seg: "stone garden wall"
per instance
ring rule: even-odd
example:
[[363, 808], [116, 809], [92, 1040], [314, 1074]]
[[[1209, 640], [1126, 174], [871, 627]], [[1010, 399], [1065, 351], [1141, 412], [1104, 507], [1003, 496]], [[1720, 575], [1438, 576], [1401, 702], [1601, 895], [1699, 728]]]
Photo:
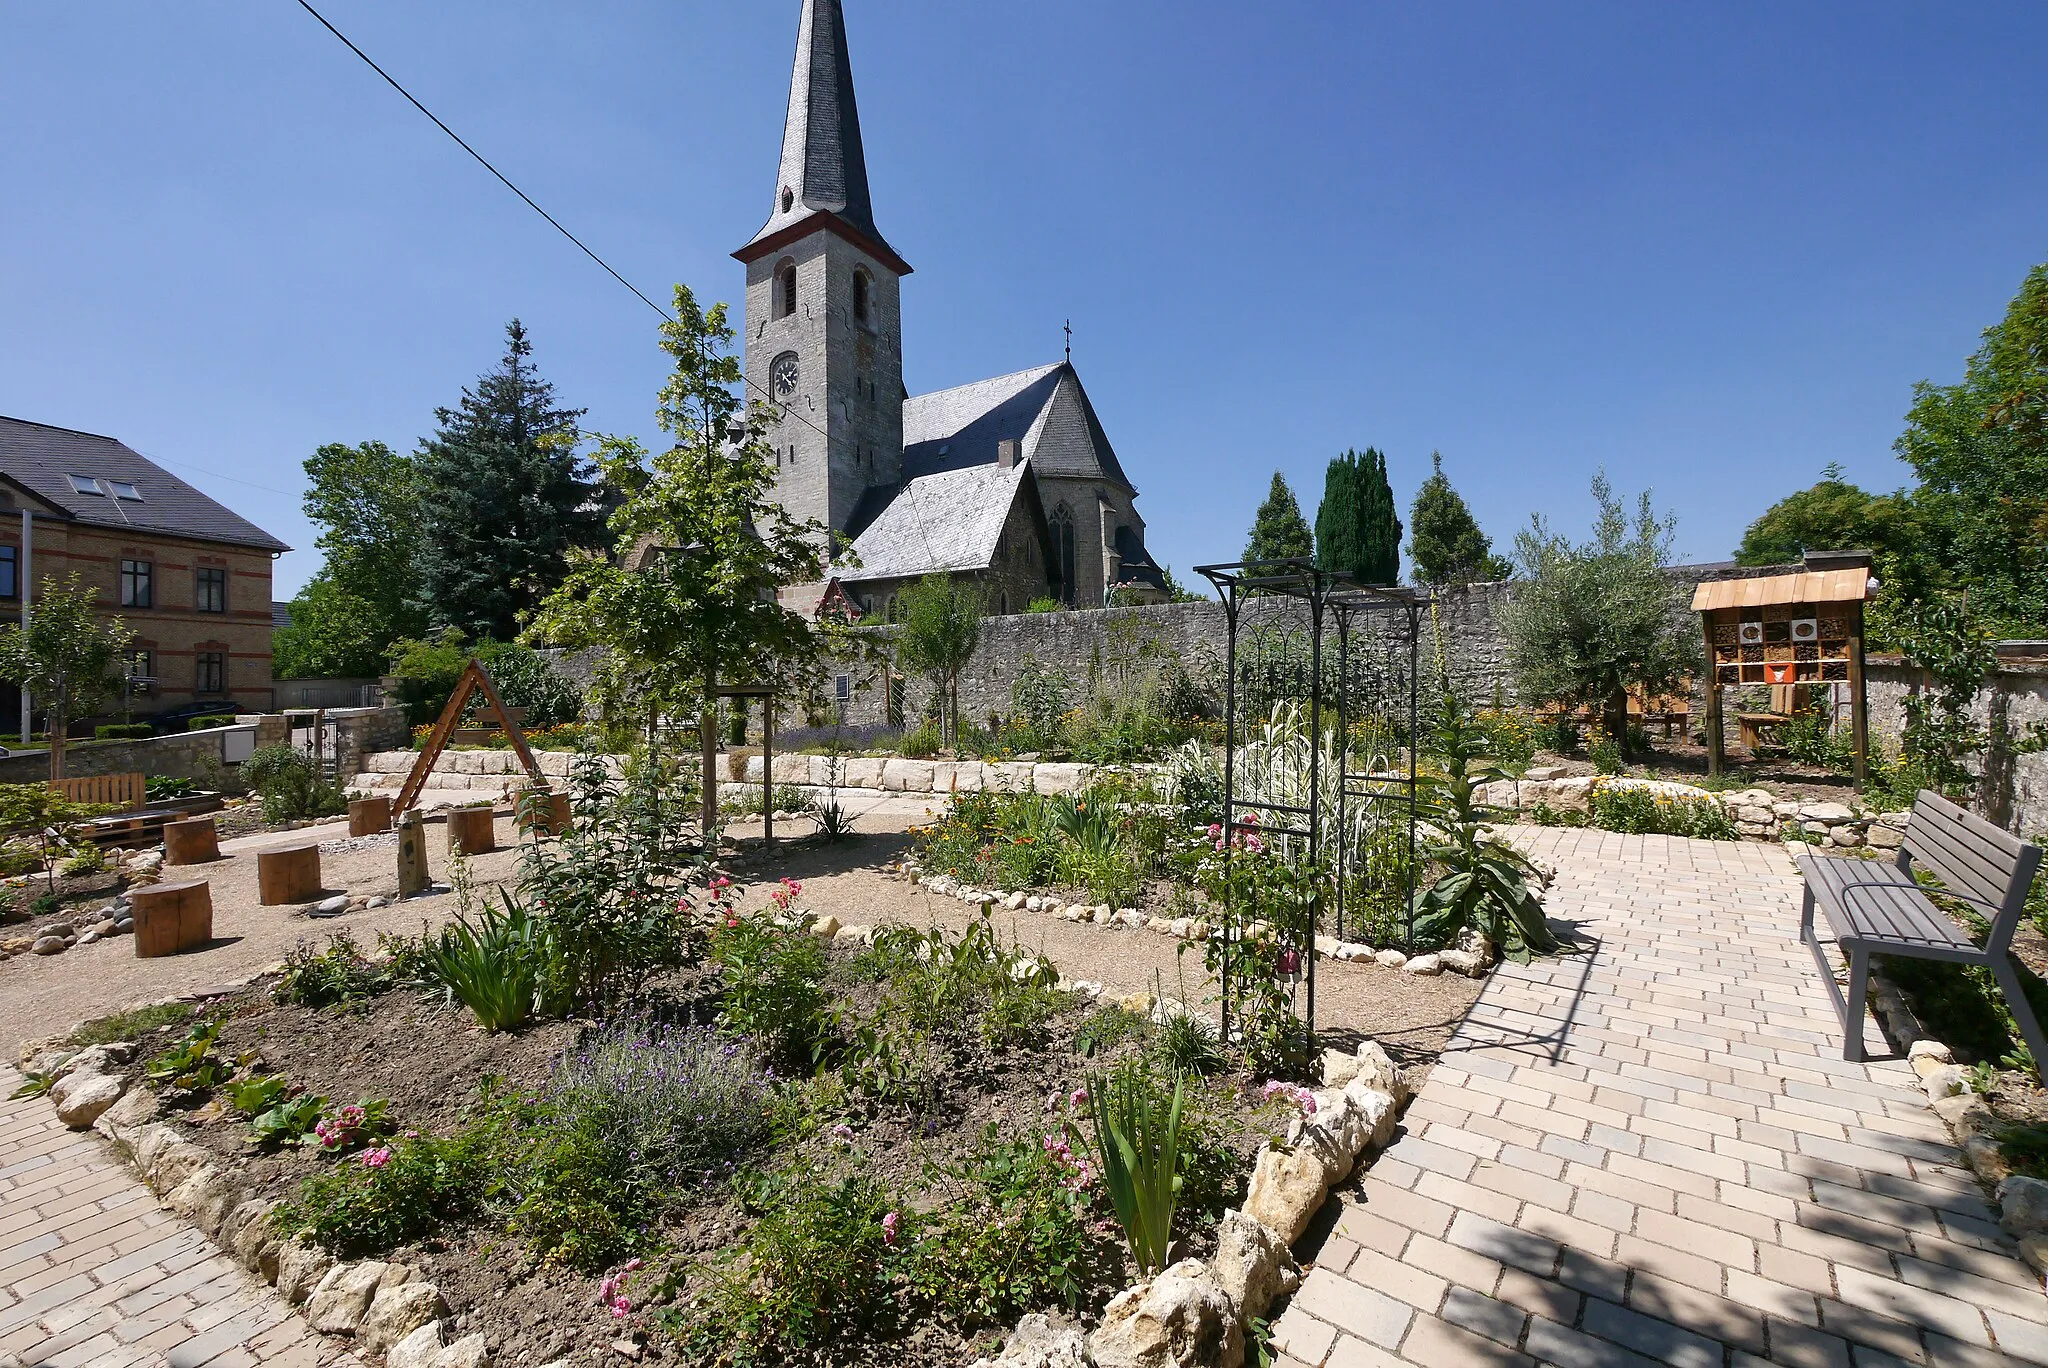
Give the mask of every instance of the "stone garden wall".
[[[2034, 725], [2048, 723], [2048, 645], [2036, 642], [1999, 642], [2000, 666], [1989, 686], [1980, 692], [1971, 711], [1979, 724], [2018, 738]], [[2048, 832], [2048, 751], [2024, 755], [1993, 753], [1975, 807], [1987, 816], [2014, 831], [2031, 838]], [[1903, 729], [1906, 697], [1926, 686], [1923, 672], [1898, 657], [1871, 657], [1866, 670], [1866, 687], [1871, 735], [1887, 754], [1896, 754]]]
[[[65, 773], [70, 777], [131, 773], [204, 781], [216, 776], [223, 759], [223, 738], [230, 732], [252, 730], [246, 726], [213, 728], [164, 736], [113, 741], [73, 741], [65, 750]], [[0, 782], [18, 784], [41, 782], [49, 778], [49, 758], [40, 751], [0, 758]]]

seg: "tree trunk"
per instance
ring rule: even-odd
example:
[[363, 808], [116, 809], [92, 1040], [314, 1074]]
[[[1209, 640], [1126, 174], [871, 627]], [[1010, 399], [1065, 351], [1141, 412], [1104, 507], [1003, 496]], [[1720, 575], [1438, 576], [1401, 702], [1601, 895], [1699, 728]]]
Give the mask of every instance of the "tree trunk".
[[53, 782], [65, 778], [65, 742], [68, 738], [68, 710], [64, 705], [64, 692], [60, 689], [53, 693], [45, 714], [46, 739], [50, 766], [50, 777]]
[[1627, 723], [1628, 719], [1627, 694], [1624, 688], [1617, 687], [1609, 693], [1603, 704], [1603, 728], [1622, 750], [1625, 756], [1628, 752]]
[[703, 703], [700, 713], [701, 780], [701, 822], [703, 847], [707, 856], [715, 853], [716, 830], [718, 813], [717, 778], [716, 770], [718, 739], [715, 701], [716, 667], [707, 670], [704, 682]]
[[951, 733], [947, 743], [957, 751], [959, 743], [958, 691], [957, 687], [958, 669], [948, 672], [948, 692], [951, 721]]

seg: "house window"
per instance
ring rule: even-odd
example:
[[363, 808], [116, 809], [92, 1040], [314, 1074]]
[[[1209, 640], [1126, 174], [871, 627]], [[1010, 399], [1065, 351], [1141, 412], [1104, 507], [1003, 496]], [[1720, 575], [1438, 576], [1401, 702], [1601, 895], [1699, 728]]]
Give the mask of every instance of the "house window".
[[196, 607], [200, 612], [223, 613], [227, 612], [227, 572], [224, 568], [212, 567], [200, 567], [196, 573]]
[[19, 594], [19, 548], [11, 546], [0, 547], [0, 598], [17, 598]]
[[842, 674], [835, 676], [835, 695], [837, 703], [843, 707], [849, 703], [851, 698], [851, 679], [849, 675]]
[[148, 650], [133, 650], [129, 656], [126, 677], [129, 692], [136, 695], [149, 695], [155, 677], [152, 652]]
[[856, 321], [867, 324], [870, 317], [870, 279], [864, 271], [856, 270], [853, 276], [853, 314]]
[[796, 268], [794, 262], [786, 262], [778, 265], [775, 275], [773, 317], [778, 319], [792, 316], [797, 310], [797, 283]]
[[203, 694], [220, 694], [226, 692], [226, 677], [227, 655], [221, 651], [201, 651], [196, 654], [196, 673], [195, 692]]
[[120, 563], [119, 576], [119, 606], [146, 609], [153, 607], [153, 564], [147, 561], [123, 559]]

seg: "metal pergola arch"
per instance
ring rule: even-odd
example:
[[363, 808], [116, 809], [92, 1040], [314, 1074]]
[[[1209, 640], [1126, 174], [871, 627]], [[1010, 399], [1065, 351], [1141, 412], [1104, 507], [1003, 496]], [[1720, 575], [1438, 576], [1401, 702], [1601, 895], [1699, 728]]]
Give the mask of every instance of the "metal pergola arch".
[[[1315, 1038], [1316, 949], [1327, 903], [1333, 906], [1335, 935], [1342, 937], [1346, 928], [1350, 843], [1346, 834], [1353, 802], [1397, 806], [1405, 826], [1403, 905], [1412, 907], [1415, 866], [1419, 684], [1418, 655], [1422, 611], [1433, 602], [1429, 594], [1366, 584], [1349, 575], [1319, 569], [1308, 557], [1202, 565], [1194, 568], [1215, 587], [1226, 614], [1222, 814], [1225, 904], [1220, 978], [1222, 1039], [1230, 1040], [1233, 1009], [1239, 993], [1232, 970], [1243, 928], [1229, 871], [1236, 839], [1247, 833], [1304, 839], [1311, 869], [1321, 871], [1325, 828], [1322, 775], [1323, 665], [1326, 630], [1335, 625], [1337, 658], [1337, 860], [1327, 881], [1319, 872], [1307, 926], [1291, 929], [1303, 968], [1303, 1039], [1311, 1046]], [[1265, 596], [1291, 599], [1307, 606], [1310, 674], [1306, 690], [1309, 715], [1307, 803], [1288, 805], [1242, 797], [1237, 780], [1242, 727], [1239, 704], [1239, 638], [1246, 601]], [[1351, 735], [1355, 704], [1353, 636], [1363, 621], [1392, 618], [1397, 631], [1384, 635], [1388, 660], [1378, 679], [1400, 686], [1379, 691], [1382, 704], [1402, 704], [1402, 769], [1354, 773], [1351, 763]], [[1290, 825], [1244, 820], [1240, 811], [1278, 815]], [[1403, 918], [1403, 944], [1412, 949], [1412, 912]]]

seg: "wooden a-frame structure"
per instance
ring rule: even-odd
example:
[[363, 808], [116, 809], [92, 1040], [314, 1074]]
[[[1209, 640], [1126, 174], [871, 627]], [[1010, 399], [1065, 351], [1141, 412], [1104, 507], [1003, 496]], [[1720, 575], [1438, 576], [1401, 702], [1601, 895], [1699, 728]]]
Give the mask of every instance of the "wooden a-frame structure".
[[416, 803], [437, 758], [445, 749], [472, 694], [480, 689], [490, 710], [495, 713], [524, 769], [537, 787], [547, 789], [548, 783], [524, 738], [523, 732], [507, 710], [482, 662], [473, 657], [468, 663], [409, 775], [393, 808], [394, 817], [407, 811]]

